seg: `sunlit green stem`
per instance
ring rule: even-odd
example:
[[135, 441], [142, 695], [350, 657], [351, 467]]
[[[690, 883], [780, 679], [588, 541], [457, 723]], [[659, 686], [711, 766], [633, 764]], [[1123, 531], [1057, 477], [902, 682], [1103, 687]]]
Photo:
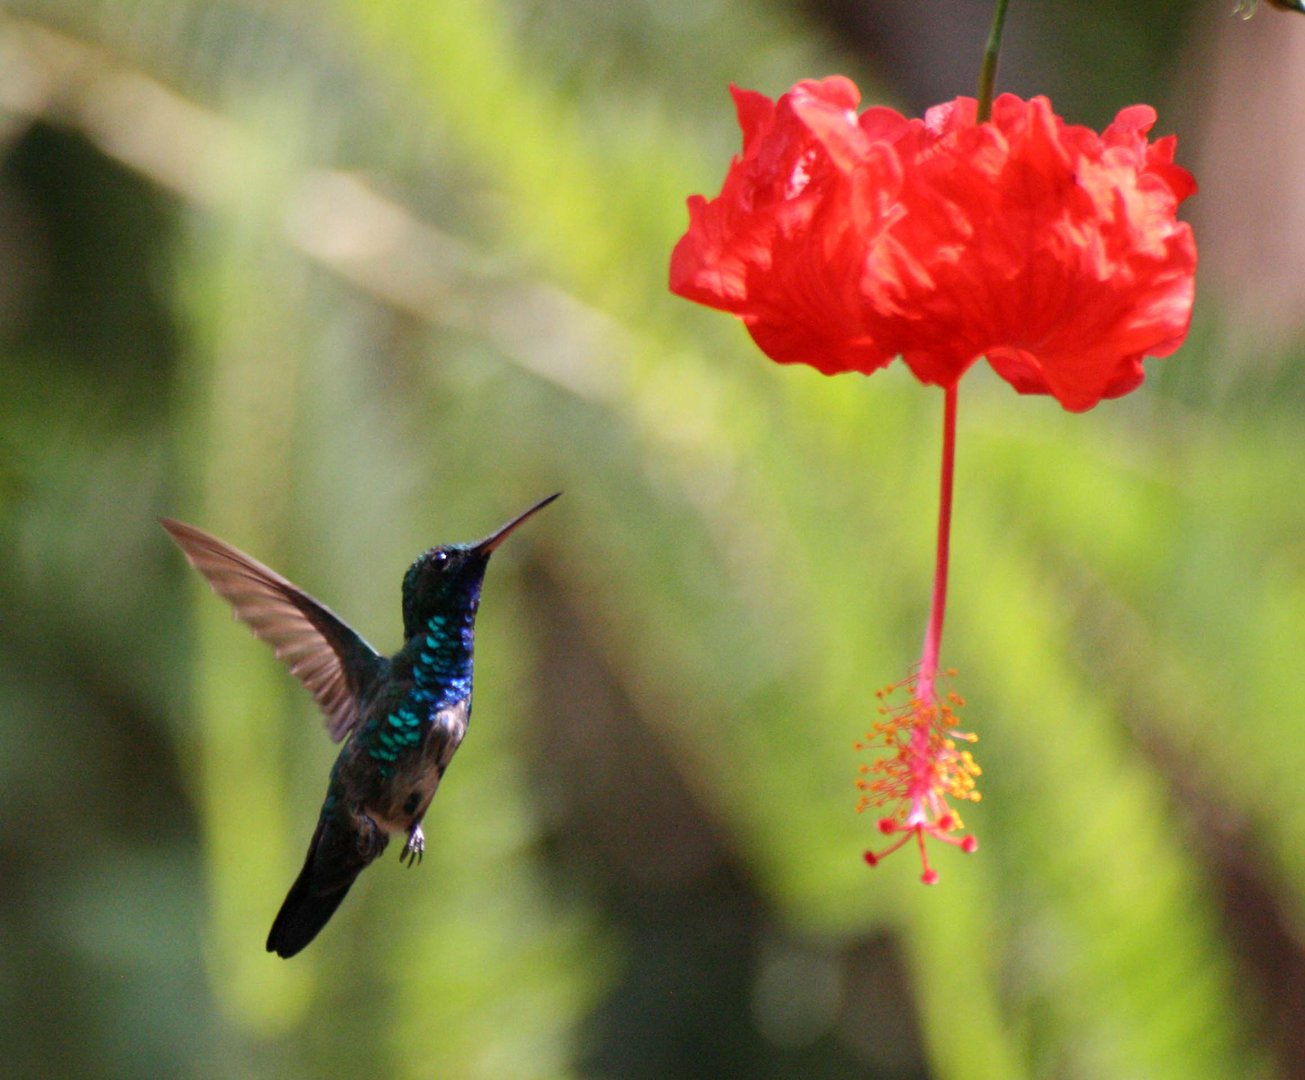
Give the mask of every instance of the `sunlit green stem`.
[[978, 90], [977, 121], [981, 124], [990, 118], [1001, 41], [1008, 4], [1008, 0], [996, 0], [993, 19], [981, 66]]

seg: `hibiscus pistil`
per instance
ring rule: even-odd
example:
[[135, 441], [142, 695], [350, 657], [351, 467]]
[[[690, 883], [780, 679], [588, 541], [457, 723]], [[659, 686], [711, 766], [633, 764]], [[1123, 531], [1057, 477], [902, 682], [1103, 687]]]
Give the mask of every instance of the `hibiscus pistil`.
[[878, 691], [880, 718], [855, 747], [878, 755], [873, 764], [862, 764], [856, 786], [862, 793], [856, 812], [891, 806], [891, 811], [877, 822], [881, 834], [898, 837], [883, 850], [865, 852], [864, 859], [871, 867], [915, 838], [920, 851], [924, 884], [935, 884], [939, 876], [929, 863], [925, 841], [931, 837], [970, 853], [978, 848], [974, 835], [957, 836], [966, 826], [948, 800], [977, 802], [982, 798], [975, 785], [982, 770], [965, 744], [977, 742], [977, 735], [959, 730], [957, 712], [965, 703], [959, 695], [949, 691], [940, 697], [932, 687], [923, 698], [918, 669], [905, 678]]

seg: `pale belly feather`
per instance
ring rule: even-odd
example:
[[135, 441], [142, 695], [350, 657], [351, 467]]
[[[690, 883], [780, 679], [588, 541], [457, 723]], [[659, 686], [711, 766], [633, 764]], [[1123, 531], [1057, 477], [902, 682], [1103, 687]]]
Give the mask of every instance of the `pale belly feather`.
[[382, 795], [363, 807], [364, 812], [387, 834], [407, 834], [421, 821], [437, 790], [445, 770], [465, 735], [468, 723], [469, 701], [463, 701], [437, 712], [428, 726], [421, 742], [413, 751], [400, 757]]

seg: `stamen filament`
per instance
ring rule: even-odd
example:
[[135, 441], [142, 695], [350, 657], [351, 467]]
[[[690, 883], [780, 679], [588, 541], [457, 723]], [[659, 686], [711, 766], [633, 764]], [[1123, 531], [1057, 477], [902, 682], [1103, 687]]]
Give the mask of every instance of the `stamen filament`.
[[955, 466], [957, 405], [957, 389], [954, 385], [945, 389], [942, 452], [935, 572], [930, 611], [917, 677], [917, 690], [920, 698], [928, 704], [935, 699], [935, 685], [946, 606]]
[[[945, 390], [939, 510], [935, 570], [930, 611], [919, 664], [902, 680], [879, 691], [881, 717], [857, 748], [888, 751], [872, 765], [861, 767], [857, 786], [863, 793], [856, 810], [896, 803], [893, 813], [880, 819], [877, 826], [884, 835], [901, 834], [881, 852], [867, 851], [864, 858], [871, 867], [915, 838], [926, 884], [936, 884], [939, 875], [927, 859], [927, 836], [971, 852], [977, 848], [975, 837], [951, 835], [965, 826], [947, 798], [977, 802], [976, 778], [982, 772], [969, 750], [958, 749], [958, 743], [974, 743], [975, 735], [958, 730], [956, 711], [965, 704], [958, 694], [938, 694], [939, 658], [946, 606], [956, 447], [957, 392], [954, 386]], [[905, 690], [906, 702], [891, 703], [890, 698]]]

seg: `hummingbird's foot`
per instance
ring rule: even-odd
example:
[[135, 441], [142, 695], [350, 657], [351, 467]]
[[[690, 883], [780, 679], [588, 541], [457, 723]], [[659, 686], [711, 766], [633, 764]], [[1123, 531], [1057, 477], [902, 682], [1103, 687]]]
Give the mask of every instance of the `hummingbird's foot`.
[[415, 824], [409, 832], [408, 840], [400, 856], [401, 863], [407, 860], [407, 865], [411, 867], [422, 861], [424, 854], [425, 838], [420, 824]]

